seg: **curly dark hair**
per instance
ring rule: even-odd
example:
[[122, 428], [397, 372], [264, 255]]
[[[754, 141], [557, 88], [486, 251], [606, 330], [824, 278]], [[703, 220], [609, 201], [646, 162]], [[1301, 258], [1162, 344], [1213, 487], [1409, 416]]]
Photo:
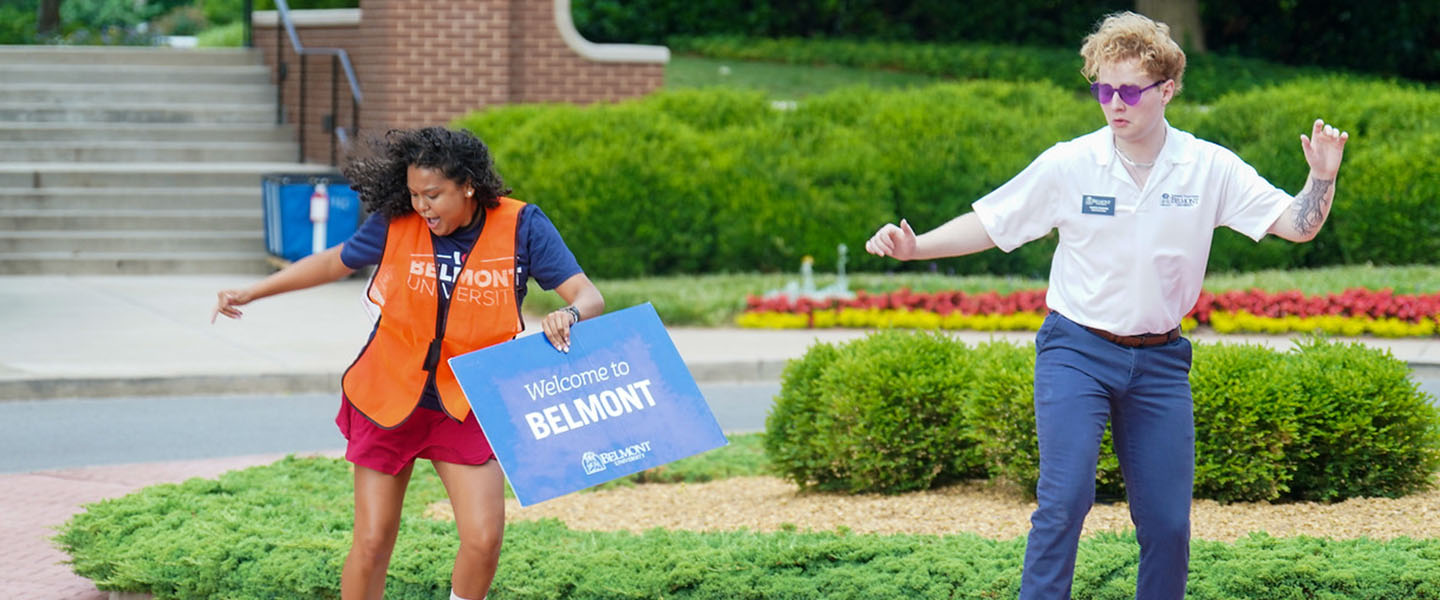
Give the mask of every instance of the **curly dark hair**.
[[473, 186], [481, 207], [492, 208], [499, 205], [498, 197], [511, 192], [494, 168], [494, 163], [488, 147], [472, 133], [437, 127], [427, 127], [418, 129], [388, 131], [383, 137], [369, 136], [348, 156], [342, 172], [369, 211], [381, 213], [389, 217], [403, 216], [413, 211], [407, 184], [407, 169], [412, 166], [441, 170], [445, 177], [460, 186]]

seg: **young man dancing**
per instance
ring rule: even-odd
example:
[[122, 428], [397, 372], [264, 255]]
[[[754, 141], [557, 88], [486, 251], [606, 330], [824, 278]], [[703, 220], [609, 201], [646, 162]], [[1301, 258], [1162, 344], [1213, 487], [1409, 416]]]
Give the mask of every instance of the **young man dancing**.
[[1200, 292], [1214, 229], [1225, 225], [1258, 241], [1268, 233], [1296, 242], [1312, 240], [1328, 216], [1347, 135], [1317, 119], [1299, 142], [1311, 172], [1303, 189], [1294, 197], [1270, 184], [1231, 151], [1167, 125], [1164, 109], [1181, 89], [1186, 59], [1165, 25], [1129, 11], [1107, 17], [1082, 45], [1083, 69], [1107, 124], [1097, 131], [1051, 147], [1014, 178], [973, 204], [974, 210], [918, 237], [906, 221], [882, 226], [866, 244], [867, 252], [906, 261], [966, 255], [997, 246], [1006, 253], [1057, 228], [1060, 240], [1052, 262], [1047, 300], [1050, 313], [1037, 335], [1034, 383], [1040, 470], [1020, 592], [1021, 599], [1069, 599], [1080, 531], [1093, 502], [1100, 441], [1109, 421], [1141, 550], [1136, 598], [1147, 600], [1184, 598], [1189, 560], [1189, 516], [1194, 474], [1194, 419], [1190, 386], [1191, 344], [1179, 334], [1180, 319], [1192, 308]]

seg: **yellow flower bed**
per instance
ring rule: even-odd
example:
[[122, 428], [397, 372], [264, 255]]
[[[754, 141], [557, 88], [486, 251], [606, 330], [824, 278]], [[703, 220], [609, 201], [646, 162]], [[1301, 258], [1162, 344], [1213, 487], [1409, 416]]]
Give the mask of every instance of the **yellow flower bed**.
[[[1009, 314], [968, 315], [956, 312], [943, 316], [930, 311], [899, 309], [866, 309], [844, 308], [837, 310], [817, 310], [809, 315], [775, 311], [753, 311], [742, 313], [737, 319], [737, 325], [748, 328], [788, 329], [819, 328], [906, 329], [996, 331], [1037, 331], [1045, 318], [1043, 313], [1023, 312]], [[1304, 317], [1291, 316], [1276, 318], [1257, 316], [1244, 311], [1215, 311], [1210, 314], [1210, 324], [1218, 334], [1257, 333], [1274, 334], [1320, 332], [1338, 336], [1419, 337], [1433, 336], [1440, 332], [1440, 322], [1431, 318], [1414, 323], [1392, 318], [1326, 316]], [[1182, 331], [1192, 331], [1199, 325], [1194, 317], [1185, 317], [1181, 322]]]

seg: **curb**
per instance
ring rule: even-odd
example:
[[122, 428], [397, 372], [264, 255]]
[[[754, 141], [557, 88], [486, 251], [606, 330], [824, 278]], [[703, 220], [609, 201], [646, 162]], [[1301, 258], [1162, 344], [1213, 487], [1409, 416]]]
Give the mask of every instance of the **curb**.
[[[98, 398], [152, 396], [259, 394], [339, 394], [341, 372], [327, 373], [285, 373], [242, 375], [190, 375], [137, 377], [43, 378], [0, 380], [0, 402], [73, 398]], [[697, 383], [724, 383], [779, 382], [789, 360], [769, 360], [706, 362], [687, 365]], [[1406, 361], [1414, 375], [1440, 379], [1440, 363], [1424, 361]]]
[[[0, 380], [0, 402], [70, 398], [253, 394], [339, 394], [342, 371], [329, 373], [285, 373], [242, 375], [191, 375], [135, 377], [73, 377]], [[687, 365], [697, 383], [778, 382], [788, 361], [780, 360], [756, 360], [700, 363]]]

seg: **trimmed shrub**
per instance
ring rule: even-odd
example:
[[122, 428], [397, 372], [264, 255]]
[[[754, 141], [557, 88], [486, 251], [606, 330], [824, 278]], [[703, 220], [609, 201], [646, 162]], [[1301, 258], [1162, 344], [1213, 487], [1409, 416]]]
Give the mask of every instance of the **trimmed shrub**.
[[1196, 434], [1195, 496], [1225, 502], [1275, 500], [1288, 492], [1294, 469], [1285, 452], [1296, 442], [1298, 425], [1293, 417], [1299, 407], [1282, 402], [1275, 392], [1285, 356], [1260, 346], [1240, 344], [1196, 345], [1191, 378]]
[[964, 383], [981, 375], [973, 369], [970, 349], [941, 334], [924, 332], [886, 331], [845, 346], [816, 382], [820, 404], [830, 413], [817, 445], [825, 450], [834, 479], [815, 481], [821, 489], [893, 493], [922, 489], [963, 477], [973, 477], [983, 473], [977, 449], [963, 415]]
[[1432, 472], [1440, 468], [1440, 411], [1409, 377], [1409, 367], [1386, 352], [1357, 343], [1340, 344], [1313, 339], [1300, 343], [1285, 363], [1278, 381], [1282, 404], [1295, 405], [1296, 443], [1286, 450], [1295, 470], [1290, 497], [1305, 500], [1335, 501], [1353, 497], [1396, 497], [1429, 487]]
[[1433, 262], [1436, 256], [1434, 236], [1440, 211], [1432, 200], [1437, 166], [1415, 157], [1432, 155], [1437, 147], [1433, 132], [1440, 128], [1440, 93], [1411, 85], [1331, 77], [1302, 79], [1287, 84], [1228, 96], [1216, 102], [1193, 131], [1197, 136], [1230, 148], [1275, 185], [1293, 194], [1304, 186], [1308, 172], [1298, 137], [1308, 133], [1317, 117], [1351, 133], [1330, 219], [1313, 242], [1297, 245], [1272, 237], [1258, 244], [1228, 229], [1218, 230], [1211, 254], [1211, 270], [1314, 267], [1337, 264], [1408, 264]]
[[[917, 334], [913, 350], [899, 350], [908, 360], [896, 357], [896, 345], [909, 340], [897, 332], [882, 332], [838, 348], [814, 347], [824, 358], [788, 373], [774, 411], [790, 423], [818, 423], [817, 431], [771, 431], [766, 442], [775, 469], [802, 486], [875, 492], [921, 489], [940, 481], [971, 477], [976, 469], [1031, 494], [1038, 476], [1038, 453], [1033, 412], [1033, 348], [993, 342], [970, 350], [962, 343], [937, 334]], [[1399, 496], [1427, 488], [1440, 465], [1440, 412], [1408, 377], [1408, 367], [1381, 350], [1313, 339], [1284, 354], [1257, 347], [1216, 345], [1196, 348], [1191, 378], [1196, 424], [1196, 496], [1221, 501], [1317, 500], [1334, 501], [1355, 497]], [[935, 472], [896, 469], [880, 486], [875, 478], [834, 467], [844, 459], [866, 453], [896, 462], [914, 440], [938, 440], [963, 452], [955, 470]], [[1122, 496], [1123, 481], [1106, 432], [1097, 475], [1097, 495]], [[943, 401], [928, 400], [909, 383], [922, 376], [929, 390], [944, 390]], [[853, 436], [847, 432], [891, 431], [895, 423], [907, 423], [900, 436]], [[810, 390], [802, 404], [792, 404], [794, 386]], [[930, 412], [941, 405], [953, 411], [950, 421]], [[922, 411], [915, 415], [895, 414], [907, 408]], [[875, 381], [895, 382], [886, 388]]]
[[[903, 208], [918, 227], [935, 227], [964, 210], [985, 191], [1000, 184], [1051, 143], [1082, 133], [1089, 124], [1075, 108], [1081, 101], [1048, 85], [987, 82], [940, 86], [899, 94], [852, 88], [819, 97], [794, 110], [773, 110], [759, 94], [728, 91], [665, 92], [616, 105], [507, 107], [466, 116], [455, 123], [486, 139], [516, 197], [540, 205], [559, 225], [569, 245], [593, 273], [609, 278], [676, 273], [792, 270], [803, 256], [830, 252], [841, 242], [854, 246]], [[1010, 254], [998, 253], [951, 262], [965, 272], [1004, 271], [1038, 275], [1046, 271], [1053, 240]], [[851, 255], [853, 270], [894, 266], [892, 262], [858, 252]], [[998, 135], [1015, 141], [1001, 147], [989, 143]]]
[[791, 477], [803, 476], [803, 481], [827, 482], [842, 479], [841, 471], [836, 470], [827, 445], [829, 432], [833, 428], [832, 419], [833, 411], [828, 410], [822, 398], [820, 379], [840, 357], [840, 350], [835, 345], [819, 343], [814, 345], [800, 358], [789, 361], [782, 374], [780, 393], [766, 421], [766, 433], [763, 437], [766, 456], [779, 471], [792, 473]]
[[[712, 90], [665, 92], [618, 104], [514, 106], [473, 113], [455, 122], [485, 138], [516, 198], [539, 204], [557, 222], [571, 248], [593, 275], [609, 278], [724, 272], [792, 271], [805, 255], [826, 259], [841, 242], [855, 249], [882, 223], [904, 218], [925, 232], [969, 210], [969, 205], [1014, 176], [1046, 148], [1096, 128], [1094, 102], [1048, 84], [983, 81], [892, 91], [852, 88], [809, 98], [792, 110], [774, 110], [759, 93]], [[1175, 124], [1235, 150], [1270, 180], [1291, 193], [1299, 191], [1307, 171], [1297, 138], [1319, 114], [1353, 133], [1331, 220], [1313, 243], [1296, 244], [1270, 237], [1258, 245], [1224, 227], [1217, 231], [1211, 254], [1211, 271], [1355, 264], [1427, 264], [1440, 252], [1440, 207], [1428, 197], [1440, 166], [1416, 158], [1440, 151], [1440, 111], [1440, 93], [1396, 84], [1333, 78], [1299, 80], [1279, 87], [1227, 96], [1206, 111], [1177, 105], [1171, 112]], [[987, 273], [1044, 277], [1056, 243], [1052, 233], [1011, 253], [991, 252], [933, 262], [904, 263], [851, 251], [850, 270], [934, 269], [956, 274]]]
[[[491, 596], [509, 600], [647, 598], [705, 599], [718, 598], [855, 599], [888, 598], [993, 598], [1017, 595], [1025, 540], [994, 541], [973, 535], [857, 535], [844, 532], [697, 532], [654, 530], [642, 533], [575, 531], [554, 520], [509, 523]], [[93, 504], [62, 526], [58, 540], [79, 575], [92, 579], [100, 589], [154, 594], [157, 599], [204, 599], [335, 598], [350, 534], [352, 505], [348, 464], [338, 459], [288, 459], [275, 464], [227, 473], [216, 479], [152, 486], [126, 496]], [[1286, 600], [1303, 596], [1339, 600], [1440, 599], [1440, 541], [1399, 539], [1390, 541], [1277, 538], [1256, 534], [1233, 543], [1193, 541], [1188, 599]], [[423, 506], [444, 495], [431, 469], [416, 469], [387, 580], [386, 598], [413, 600], [445, 597], [457, 542], [453, 523], [425, 518]], [[1081, 539], [1075, 578], [1075, 597], [1109, 600], [1133, 599], [1138, 552], [1133, 534], [1101, 534]]]

